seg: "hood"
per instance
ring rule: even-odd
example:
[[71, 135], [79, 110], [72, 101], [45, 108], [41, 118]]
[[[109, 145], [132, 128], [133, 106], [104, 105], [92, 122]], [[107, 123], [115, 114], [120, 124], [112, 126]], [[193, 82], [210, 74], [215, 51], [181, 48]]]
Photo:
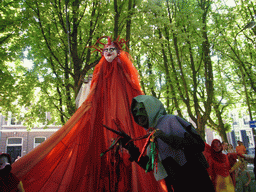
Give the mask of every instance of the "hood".
[[[131, 109], [132, 112], [133, 114], [133, 109], [135, 107], [136, 103], [143, 103], [145, 107], [148, 116], [149, 124], [149, 128], [151, 127], [155, 127], [157, 124], [159, 119], [163, 116], [167, 114], [165, 109], [161, 101], [156, 98], [152, 96], [146, 95], [140, 95], [132, 99]], [[135, 122], [138, 123], [135, 118]], [[133, 115], [134, 118], [134, 114]]]

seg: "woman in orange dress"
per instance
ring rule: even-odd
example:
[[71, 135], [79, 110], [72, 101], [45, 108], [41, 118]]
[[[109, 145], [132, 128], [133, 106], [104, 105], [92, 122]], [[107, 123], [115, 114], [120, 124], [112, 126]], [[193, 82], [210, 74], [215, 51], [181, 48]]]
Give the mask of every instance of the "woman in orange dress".
[[[147, 173], [137, 165], [128, 161], [129, 155], [125, 151], [117, 150], [113, 155], [113, 151], [101, 156], [99, 155], [106, 150], [117, 135], [104, 128], [103, 124], [117, 130], [115, 121], [119, 123], [123, 130], [133, 138], [147, 134], [144, 130], [139, 128], [133, 119], [130, 109], [130, 103], [135, 96], [143, 94], [140, 87], [137, 72], [130, 59], [128, 53], [122, 50], [123, 40], [111, 42], [108, 38], [108, 43], [104, 45], [104, 48], [97, 48], [103, 54], [101, 59], [95, 68], [93, 75], [90, 92], [87, 98], [72, 117], [68, 120], [64, 126], [36, 148], [13, 164], [13, 171], [24, 184], [25, 191], [59, 192], [68, 191], [104, 192], [117, 191], [123, 192], [130, 191], [138, 191], [142, 192], [153, 191], [164, 191], [161, 184], [155, 180], [152, 173]], [[137, 141], [136, 146], [143, 147], [143, 141]]]

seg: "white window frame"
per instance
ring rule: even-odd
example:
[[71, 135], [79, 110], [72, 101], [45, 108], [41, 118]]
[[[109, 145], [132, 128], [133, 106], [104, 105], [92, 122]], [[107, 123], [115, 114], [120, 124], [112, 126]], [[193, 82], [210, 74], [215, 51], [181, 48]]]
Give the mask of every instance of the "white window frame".
[[44, 138], [45, 139], [44, 142], [46, 139], [46, 137], [44, 136], [36, 136], [38, 137], [34, 137], [34, 142], [33, 146], [34, 148], [41, 144], [42, 143], [37, 143], [37, 145], [35, 141], [36, 139], [37, 138]]
[[[8, 112], [8, 116], [7, 123], [8, 126], [22, 126], [23, 125], [23, 121], [18, 121], [17, 123], [17, 116], [19, 115], [15, 114], [11, 113], [13, 112]], [[24, 114], [20, 114], [19, 118], [20, 118], [24, 117]], [[14, 119], [14, 124], [12, 124], [12, 119]]]
[[[23, 146], [23, 138], [21, 137], [8, 137], [6, 140], [6, 146]], [[8, 144], [8, 139], [12, 139], [10, 138], [21, 138], [21, 143], [19, 144]], [[6, 148], [7, 150], [7, 147]]]

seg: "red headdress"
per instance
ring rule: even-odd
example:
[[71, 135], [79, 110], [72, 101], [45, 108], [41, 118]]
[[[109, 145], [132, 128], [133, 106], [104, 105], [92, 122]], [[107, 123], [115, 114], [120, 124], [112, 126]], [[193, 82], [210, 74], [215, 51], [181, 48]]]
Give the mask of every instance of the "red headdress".
[[[122, 48], [125, 43], [126, 46], [127, 41], [123, 40], [125, 39], [120, 39], [119, 41], [119, 37], [114, 41], [112, 41], [110, 36], [104, 36], [100, 37], [96, 42], [95, 44], [96, 45], [90, 46], [96, 50], [94, 51], [97, 51], [101, 53], [102, 55], [103, 53], [103, 49], [104, 49], [106, 45], [114, 45], [118, 50], [118, 52], [123, 49], [124, 48]], [[107, 44], [102, 43], [101, 41], [103, 38], [107, 38], [108, 40]], [[104, 46], [103, 48], [99, 47], [98, 43], [99, 44], [100, 44]], [[126, 47], [128, 50], [127, 46]]]

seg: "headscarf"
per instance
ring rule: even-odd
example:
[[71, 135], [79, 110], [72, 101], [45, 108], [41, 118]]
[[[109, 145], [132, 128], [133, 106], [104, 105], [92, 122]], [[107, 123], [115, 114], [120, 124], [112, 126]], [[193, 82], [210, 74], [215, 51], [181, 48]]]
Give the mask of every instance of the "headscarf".
[[[214, 160], [221, 163], [224, 163], [226, 160], [225, 154], [222, 153], [223, 148], [221, 144], [220, 140], [216, 139], [214, 139], [211, 144], [211, 155]], [[214, 144], [215, 142], [219, 142], [221, 146], [221, 150], [217, 152], [216, 152], [214, 148]]]

